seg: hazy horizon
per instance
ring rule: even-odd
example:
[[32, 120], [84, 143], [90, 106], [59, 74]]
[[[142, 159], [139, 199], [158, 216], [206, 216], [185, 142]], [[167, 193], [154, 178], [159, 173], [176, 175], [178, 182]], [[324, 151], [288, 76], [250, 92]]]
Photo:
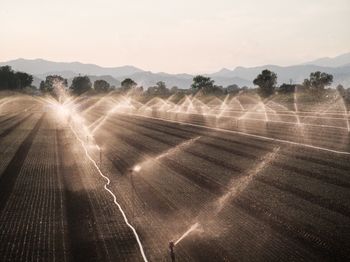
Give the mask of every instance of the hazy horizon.
[[128, 2], [105, 0], [81, 1], [70, 2], [66, 0], [41, 2], [37, 0], [28, 2], [15, 0], [1, 4], [0, 21], [3, 25], [0, 30], [2, 36], [2, 52], [0, 56], [1, 62], [19, 58], [32, 59], [40, 58], [60, 62], [71, 62], [76, 61], [110, 67], [128, 65], [155, 72], [182, 73], [201, 73], [214, 72], [224, 68], [234, 69], [237, 65], [246, 67], [273, 64], [284, 66], [296, 64], [323, 57], [332, 57], [349, 52], [350, 41], [349, 24], [350, 3], [345, 0], [302, 1], [298, 0], [292, 2], [272, 0], [264, 1], [223, 0], [214, 2], [194, 0], [190, 1], [165, 1], [157, 0], [147, 1], [133, 0]]
[[[49, 62], [58, 63], [80, 63], [84, 65], [95, 65], [104, 68], [129, 67], [134, 67], [143, 71], [149, 71], [155, 73], [167, 73], [169, 72], [163, 71], [157, 71], [147, 70], [136, 65], [128, 64], [115, 65], [111, 65], [107, 66], [96, 63], [90, 62], [82, 62], [77, 60], [73, 61], [74, 60], [68, 61], [64, 60], [60, 61], [47, 59], [47, 58], [38, 57], [34, 58], [19, 57], [4, 61], [0, 61], [0, 63], [3, 63], [10, 62], [18, 60], [25, 60], [30, 61], [41, 60]], [[203, 72], [192, 72], [192, 74], [201, 73], [215, 73], [225, 69], [232, 70], [236, 69], [238, 67], [250, 68], [268, 66], [272, 65], [273, 66], [282, 66], [280, 67], [296, 66], [305, 64], [309, 64], [311, 61], [316, 60], [327, 58], [328, 58], [332, 59], [343, 55], [347, 55], [350, 54], [350, 50], [349, 52], [342, 53], [334, 56], [314, 57], [316, 58], [306, 61], [300, 61], [300, 63], [296, 64], [283, 65], [270, 63], [271, 64], [263, 64], [247, 66], [238, 65], [233, 67], [223, 67], [216, 69], [218, 70]], [[189, 72], [176, 72], [172, 74], [178, 74], [187, 73]]]

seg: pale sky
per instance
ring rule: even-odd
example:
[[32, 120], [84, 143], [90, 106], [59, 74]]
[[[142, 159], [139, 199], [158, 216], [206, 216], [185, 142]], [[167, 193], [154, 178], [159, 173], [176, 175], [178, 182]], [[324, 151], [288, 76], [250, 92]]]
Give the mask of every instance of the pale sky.
[[103, 66], [131, 65], [156, 72], [162, 71], [172, 73], [199, 73], [216, 71], [224, 67], [232, 69], [237, 66], [255, 66], [267, 64], [290, 65], [325, 56], [334, 56], [350, 51], [350, 0], [344, 0], [178, 0], [40, 0], [0, 0], [0, 62], [18, 58], [42, 58], [56, 61], [93, 63]]

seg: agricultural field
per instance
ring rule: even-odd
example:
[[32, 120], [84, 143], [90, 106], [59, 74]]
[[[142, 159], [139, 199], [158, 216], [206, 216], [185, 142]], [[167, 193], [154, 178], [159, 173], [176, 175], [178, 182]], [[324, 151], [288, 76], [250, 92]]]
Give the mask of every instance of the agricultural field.
[[133, 98], [110, 95], [90, 97], [67, 97], [59, 103], [55, 98], [11, 94], [0, 98], [0, 261], [172, 261], [168, 243], [173, 241], [176, 261], [346, 261], [350, 259], [350, 117], [343, 102], [320, 106], [281, 104], [277, 100], [263, 101], [248, 97], [204, 100], [188, 97], [176, 102], [160, 99], [143, 102]]

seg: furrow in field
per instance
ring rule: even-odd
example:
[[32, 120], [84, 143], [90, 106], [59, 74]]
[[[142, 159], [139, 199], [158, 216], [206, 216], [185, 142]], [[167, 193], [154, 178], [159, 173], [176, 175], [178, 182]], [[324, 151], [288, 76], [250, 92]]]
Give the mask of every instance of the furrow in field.
[[[346, 216], [350, 217], [350, 210], [348, 206], [336, 202], [323, 197], [323, 193], [316, 195], [310, 193], [304, 190], [295, 187], [289, 184], [286, 184], [278, 180], [272, 179], [270, 177], [258, 178], [263, 182], [276, 187], [283, 191], [287, 191], [296, 195], [313, 203], [342, 214]], [[282, 161], [276, 161], [272, 165], [276, 166], [284, 170], [295, 172], [299, 174], [306, 175], [315, 178], [315, 177], [329, 183], [348, 188], [348, 184], [328, 177], [321, 174], [318, 175], [314, 170], [309, 170], [305, 169], [305, 165], [301, 168], [285, 164], [285, 159]], [[233, 172], [239, 172], [241, 173], [245, 170], [234, 164], [216, 157], [217, 155], [221, 155], [220, 152], [214, 156], [211, 156], [207, 153], [205, 154], [200, 152], [212, 152], [209, 148], [205, 150], [197, 151], [191, 148], [185, 148], [183, 150], [195, 156], [222, 167], [228, 168]], [[168, 136], [164, 137], [159, 133], [147, 132], [139, 128], [136, 128], [130, 125], [125, 125], [125, 123], [120, 123], [120, 128], [125, 128], [126, 126], [128, 130], [131, 130], [138, 134], [145, 136], [155, 141], [159, 141], [173, 147], [176, 146], [176, 142], [171, 142]], [[203, 186], [208, 185], [208, 184], [215, 188], [215, 181], [209, 180], [206, 184], [205, 179], [202, 178]], [[237, 154], [234, 150], [226, 149], [224, 147], [224, 151], [231, 154], [243, 156], [241, 154]], [[252, 159], [257, 160], [259, 156], [251, 154], [250, 155]], [[165, 159], [170, 167], [172, 160]], [[197, 172], [195, 179], [202, 176]], [[200, 139], [197, 143], [203, 143]], [[183, 166], [179, 168], [187, 169]], [[182, 173], [187, 173], [184, 169]], [[221, 151], [223, 148], [218, 147]], [[213, 144], [208, 146], [213, 147]], [[216, 188], [220, 188], [217, 185]]]
[[[134, 139], [126, 138], [126, 140], [125, 140], [125, 136], [122, 135], [122, 139], [124, 139], [127, 143], [129, 143], [133, 146], [135, 147], [135, 145], [137, 149], [143, 152], [147, 152], [150, 153], [150, 150], [145, 147], [145, 146], [137, 144], [136, 145], [134, 141], [131, 141]], [[181, 170], [183, 169], [183, 166], [181, 166], [177, 165], [179, 166], [174, 166], [174, 169], [180, 171], [184, 171], [179, 173], [187, 174], [191, 172], [191, 170], [189, 169], [185, 170]], [[194, 177], [197, 179], [201, 180], [201, 176], [196, 173]], [[199, 182], [202, 183], [201, 186], [205, 185], [203, 181]], [[208, 189], [211, 190], [213, 189], [209, 187]], [[135, 137], [135, 135], [131, 136], [134, 137]], [[305, 233], [305, 235], [309, 235], [307, 234]], [[312, 241], [312, 237], [311, 240], [309, 239], [311, 241]], [[127, 131], [123, 132], [126, 133], [126, 132]], [[167, 161], [169, 160], [164, 160]], [[162, 142], [164, 142], [163, 140]], [[120, 134], [119, 135], [120, 137]]]
[[0, 213], [5, 205], [7, 200], [11, 193], [17, 177], [21, 169], [27, 155], [33, 142], [33, 140], [37, 133], [43, 120], [45, 115], [42, 116], [38, 121], [35, 126], [22, 143], [16, 152], [14, 156], [10, 162], [7, 167], [3, 172], [0, 178]]

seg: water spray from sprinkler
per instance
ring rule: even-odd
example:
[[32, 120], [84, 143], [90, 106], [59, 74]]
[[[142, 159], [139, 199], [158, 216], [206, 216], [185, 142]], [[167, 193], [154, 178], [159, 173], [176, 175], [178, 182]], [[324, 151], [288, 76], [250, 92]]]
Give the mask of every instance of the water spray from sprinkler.
[[138, 172], [142, 169], [149, 164], [153, 163], [155, 161], [159, 161], [163, 158], [168, 157], [173, 154], [191, 145], [201, 138], [201, 136], [197, 136], [197, 137], [189, 139], [175, 146], [153, 158], [148, 159], [141, 162], [133, 167], [133, 171]]
[[131, 186], [131, 195], [132, 211], [132, 217], [134, 221], [135, 219], [135, 187], [134, 183], [133, 174], [135, 172], [137, 172], [141, 169], [133, 167], [135, 168], [133, 168], [128, 170], [130, 186]]
[[142, 168], [141, 165], [135, 165], [132, 170], [135, 172], [139, 172]]
[[198, 223], [200, 222], [197, 222], [193, 224], [174, 244], [175, 246], [179, 243], [192, 232], [199, 229], [200, 224]]
[[178, 244], [187, 236], [192, 232], [199, 230], [200, 224], [198, 222], [194, 224], [176, 241], [177, 242], [171, 241], [169, 243], [169, 248], [171, 260], [173, 262], [175, 261], [175, 250], [174, 250], [176, 245]]
[[[235, 198], [245, 190], [257, 174], [270, 165], [272, 161], [274, 161], [281, 147], [275, 147], [272, 152], [266, 154], [260, 163], [259, 163], [252, 169], [247, 172], [247, 175], [237, 180], [232, 180], [229, 190], [210, 205], [213, 210], [213, 214], [212, 212], [211, 217], [217, 216], [222, 209]], [[191, 233], [200, 230], [206, 222], [209, 216], [201, 216], [204, 214], [199, 214], [197, 218], [197, 222], [191, 225], [181, 236], [174, 244], [175, 246], [179, 243]]]
[[98, 149], [99, 153], [99, 162], [101, 166], [102, 164], [102, 148], [96, 144], [96, 148]]

